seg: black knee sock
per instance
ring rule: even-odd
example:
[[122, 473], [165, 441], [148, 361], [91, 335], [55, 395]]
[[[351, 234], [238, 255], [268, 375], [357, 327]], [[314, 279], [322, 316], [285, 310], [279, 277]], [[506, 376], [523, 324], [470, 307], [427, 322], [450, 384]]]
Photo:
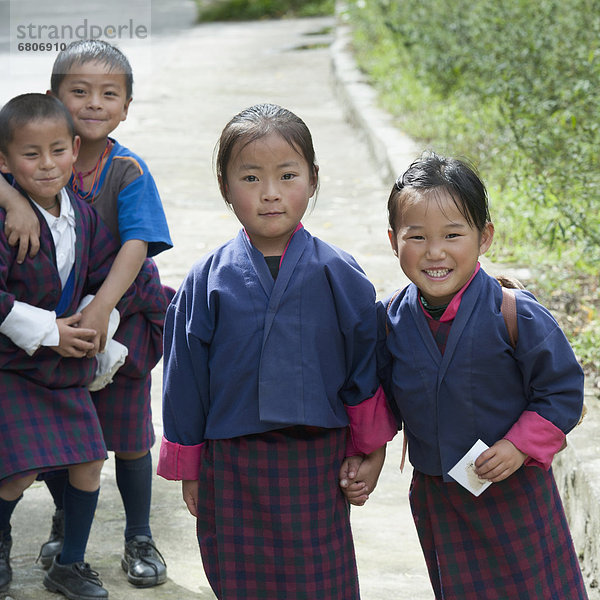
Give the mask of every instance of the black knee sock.
[[11, 527], [10, 523], [11, 519], [14, 509], [23, 496], [21, 495], [16, 499], [11, 501], [0, 498], [0, 538], [3, 534], [10, 535]]
[[67, 481], [64, 498], [65, 524], [65, 534], [63, 547], [58, 562], [62, 564], [69, 564], [83, 561], [91, 527], [100, 491], [90, 492], [77, 489]]
[[59, 510], [63, 509], [64, 505], [64, 496], [66, 484], [68, 483], [68, 470], [61, 470], [59, 471], [51, 472], [46, 474], [44, 480], [45, 483], [52, 496], [56, 509]]
[[147, 454], [140, 458], [132, 460], [124, 460], [116, 457], [115, 461], [116, 467], [116, 480], [121, 495], [126, 516], [125, 539], [129, 540], [137, 535], [146, 535], [151, 537], [151, 531], [149, 522], [152, 479], [152, 459], [149, 451]]

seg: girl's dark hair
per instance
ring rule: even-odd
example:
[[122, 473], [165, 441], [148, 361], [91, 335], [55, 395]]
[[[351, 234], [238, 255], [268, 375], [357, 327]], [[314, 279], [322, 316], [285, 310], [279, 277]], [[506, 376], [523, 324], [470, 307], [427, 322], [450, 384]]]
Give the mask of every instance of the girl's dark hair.
[[58, 54], [53, 66], [51, 77], [51, 90], [56, 96], [63, 80], [75, 65], [83, 65], [90, 62], [99, 62], [107, 66], [109, 72], [124, 73], [126, 82], [126, 93], [127, 99], [132, 98], [133, 76], [131, 66], [126, 56], [116, 47], [102, 40], [93, 39], [91, 40], [79, 40], [72, 42]]
[[35, 93], [27, 93], [15, 97], [5, 104], [0, 111], [0, 151], [6, 154], [9, 145], [14, 138], [15, 131], [33, 121], [48, 119], [63, 120], [72, 139], [76, 136], [73, 121], [67, 108], [56, 98], [47, 94]]
[[290, 111], [277, 105], [264, 103], [252, 106], [235, 115], [225, 126], [215, 149], [215, 166], [220, 188], [222, 195], [227, 203], [225, 188], [227, 181], [227, 169], [232, 157], [233, 149], [239, 141], [242, 145], [237, 147], [238, 152], [247, 145], [272, 133], [276, 133], [286, 140], [290, 146], [306, 160], [314, 176], [318, 176], [315, 153], [310, 132], [304, 121]]
[[457, 208], [465, 218], [468, 224], [481, 232], [490, 220], [487, 191], [474, 166], [465, 160], [440, 156], [434, 153], [427, 153], [412, 163], [409, 167], [396, 181], [389, 197], [387, 206], [389, 227], [395, 232], [398, 225], [397, 220], [398, 208], [415, 193], [419, 194], [430, 190], [443, 189], [451, 195]]

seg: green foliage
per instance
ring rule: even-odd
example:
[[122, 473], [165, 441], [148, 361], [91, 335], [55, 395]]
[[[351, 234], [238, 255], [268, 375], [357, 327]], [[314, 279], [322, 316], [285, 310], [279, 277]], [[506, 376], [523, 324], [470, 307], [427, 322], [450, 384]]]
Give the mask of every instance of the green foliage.
[[556, 316], [567, 335], [581, 363], [592, 373], [599, 376], [600, 352], [600, 305], [599, 298], [600, 291], [598, 278], [592, 276], [584, 270], [578, 273], [570, 272], [555, 265], [538, 273], [535, 282], [528, 286], [544, 304], [552, 307], [556, 312]]
[[213, 21], [232, 21], [253, 20], [267, 18], [300, 17], [330, 15], [334, 13], [334, 0], [196, 0], [199, 10], [198, 20], [206, 22]]
[[507, 190], [515, 205], [510, 210], [528, 218], [529, 235], [560, 252], [560, 244], [579, 243], [588, 263], [600, 261], [600, 219], [598, 215], [600, 183], [600, 130], [598, 126], [600, 77], [600, 2], [596, 0], [455, 0], [353, 0], [348, 9], [354, 25], [359, 60], [383, 92], [386, 107], [398, 115], [404, 130], [440, 150], [468, 156], [477, 162], [488, 181], [503, 195]]
[[596, 369], [598, 364], [598, 348], [600, 348], [600, 330], [599, 321], [591, 322], [588, 328], [579, 331], [572, 339], [572, 346], [578, 358], [583, 365], [588, 365]]
[[600, 365], [600, 299], [597, 290], [600, 260], [600, 0], [357, 0], [348, 0], [346, 11], [353, 27], [356, 58], [379, 91], [383, 106], [395, 116], [400, 127], [426, 147], [447, 154], [467, 157], [477, 163], [489, 189], [496, 234], [491, 257], [496, 260], [515, 261], [529, 267], [540, 282], [541, 299], [555, 310], [565, 309], [564, 290], [587, 290], [568, 305], [578, 307], [562, 321], [582, 361]]

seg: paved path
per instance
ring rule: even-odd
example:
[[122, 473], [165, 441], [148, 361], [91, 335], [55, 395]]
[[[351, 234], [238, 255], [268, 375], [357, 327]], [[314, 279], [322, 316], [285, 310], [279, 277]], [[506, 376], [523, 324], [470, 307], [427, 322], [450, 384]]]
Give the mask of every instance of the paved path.
[[[385, 204], [392, 181], [382, 181], [383, 164], [375, 164], [358, 130], [345, 120], [343, 108], [333, 90], [331, 71], [332, 18], [237, 24], [213, 24], [166, 32], [153, 38], [153, 64], [144, 66], [142, 76], [137, 76], [129, 119], [116, 131], [116, 137], [146, 158], [161, 192], [176, 247], [157, 258], [164, 282], [177, 287], [193, 262], [201, 255], [234, 235], [239, 225], [219, 196], [212, 167], [212, 152], [221, 129], [233, 114], [252, 103], [267, 101], [278, 103], [301, 115], [313, 133], [320, 169], [321, 187], [315, 210], [304, 222], [312, 233], [349, 250], [363, 266], [381, 298], [405, 283], [387, 242]], [[99, 571], [112, 600], [149, 599], [215, 599], [204, 577], [195, 537], [194, 522], [181, 501], [179, 484], [155, 478], [152, 520], [153, 534], [167, 561], [169, 580], [164, 586], [142, 591], [128, 585], [120, 568], [124, 519], [114, 479], [114, 464], [111, 457], [103, 472], [101, 495], [86, 558]], [[407, 502], [410, 474], [398, 472], [400, 440], [392, 442], [377, 492], [365, 507], [352, 510], [363, 600], [433, 600]], [[14, 515], [15, 542], [13, 549], [14, 583], [7, 597], [16, 600], [49, 600], [56, 597], [41, 588], [42, 571], [34, 562], [39, 546], [48, 534], [52, 509], [49, 494], [41, 484], [28, 491]], [[9, 94], [45, 88], [45, 82], [16, 77], [0, 93], [3, 103]], [[160, 405], [161, 365], [154, 372], [153, 405], [157, 438], [161, 436]], [[178, 0], [177, 4], [186, 23], [185, 2]], [[415, 155], [408, 141], [400, 153]]]

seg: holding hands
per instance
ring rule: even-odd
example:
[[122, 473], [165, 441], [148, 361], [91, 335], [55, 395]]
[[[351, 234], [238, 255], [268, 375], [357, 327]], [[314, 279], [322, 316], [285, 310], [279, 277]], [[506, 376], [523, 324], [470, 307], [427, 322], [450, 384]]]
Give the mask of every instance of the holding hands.
[[370, 454], [366, 455], [352, 456], [345, 459], [340, 470], [340, 486], [345, 496], [352, 505], [363, 506], [368, 499], [370, 493], [374, 491], [385, 460], [386, 447], [385, 445]]

